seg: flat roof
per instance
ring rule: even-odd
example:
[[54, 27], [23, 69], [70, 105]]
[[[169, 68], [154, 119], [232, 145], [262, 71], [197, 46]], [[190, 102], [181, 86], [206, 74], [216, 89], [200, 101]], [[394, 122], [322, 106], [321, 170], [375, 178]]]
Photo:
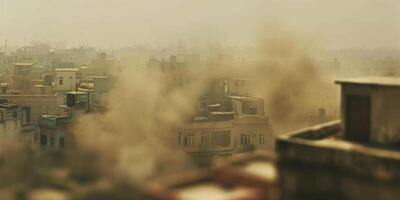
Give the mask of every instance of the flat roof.
[[65, 94], [87, 94], [87, 92], [79, 91], [68, 91], [70, 92], [65, 92]]
[[225, 98], [227, 98], [239, 100], [254, 100], [254, 101], [256, 100], [261, 101], [259, 100], [264, 100], [264, 99], [259, 97], [243, 96], [225, 96]]
[[221, 111], [219, 112], [211, 112], [211, 114], [216, 115], [222, 115], [235, 114], [235, 112], [231, 112], [227, 111], [223, 112], [225, 111]]
[[93, 79], [107, 79], [110, 77], [108, 76], [101, 76], [95, 75], [90, 77]]
[[12, 65], [17, 66], [33, 66], [33, 63], [15, 63]]
[[0, 103], [0, 108], [8, 110], [11, 109], [15, 109], [19, 107], [15, 104], [11, 103], [2, 103], [1, 105]]
[[335, 83], [338, 84], [354, 84], [361, 85], [380, 86], [399, 87], [400, 87], [400, 77], [386, 77], [383, 76], [379, 77], [366, 77], [358, 78], [346, 79], [336, 80]]
[[80, 70], [77, 68], [56, 68], [55, 71], [58, 72], [76, 72]]
[[256, 81], [257, 79], [245, 77], [233, 77], [229, 79], [233, 80], [237, 80], [250, 81]]

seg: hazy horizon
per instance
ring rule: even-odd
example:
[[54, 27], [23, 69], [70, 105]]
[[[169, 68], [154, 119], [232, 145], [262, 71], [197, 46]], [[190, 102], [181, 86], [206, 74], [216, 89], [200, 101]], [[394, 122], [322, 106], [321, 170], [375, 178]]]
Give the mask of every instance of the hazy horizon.
[[221, 0], [217, 1], [205, 0], [201, 1], [193, 0], [171, 0], [167, 1], [153, 0], [142, 1], [138, 0], [71, 0], [65, 1], [43, 0], [37, 1], [15, 0], [0, 0], [1, 23], [0, 38], [3, 41], [7, 39], [10, 45], [22, 45], [27, 41], [65, 41], [68, 46], [84, 45], [105, 48], [115, 48], [145, 43], [162, 46], [177, 44], [178, 40], [183, 40], [195, 47], [211, 43], [245, 46], [256, 43], [256, 35], [260, 28], [266, 26], [271, 22], [279, 24], [289, 31], [304, 35], [325, 48], [365, 48], [400, 47], [400, 2], [393, 0], [378, 1], [374, 0], [356, 0], [349, 2], [344, 0], [334, 1], [306, 0], [259, 0], [243, 1]]

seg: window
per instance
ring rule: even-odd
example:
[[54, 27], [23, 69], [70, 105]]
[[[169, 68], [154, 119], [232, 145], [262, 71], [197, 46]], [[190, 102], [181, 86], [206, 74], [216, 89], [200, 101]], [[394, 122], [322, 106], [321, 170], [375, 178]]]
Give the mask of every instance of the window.
[[50, 146], [53, 147], [55, 146], [55, 140], [54, 136], [51, 136], [50, 139]]
[[40, 143], [41, 145], [46, 146], [47, 144], [47, 136], [42, 134], [41, 133], [40, 139]]
[[210, 143], [209, 139], [209, 135], [207, 134], [203, 134], [202, 133], [201, 138], [200, 144], [203, 145], [209, 145]]
[[262, 133], [259, 137], [259, 144], [265, 144], [265, 135], [262, 135]]
[[13, 112], [12, 116], [14, 117], [12, 118], [17, 118], [18, 114], [17, 112]]
[[242, 145], [247, 144], [251, 144], [250, 138], [250, 134], [241, 134], [241, 141], [240, 139]]
[[63, 77], [59, 77], [59, 85], [63, 85]]
[[250, 115], [257, 115], [257, 107], [255, 106], [249, 106], [248, 113]]
[[60, 148], [64, 148], [64, 144], [65, 146], [64, 141], [64, 137], [60, 137], [59, 140], [59, 146]]
[[211, 133], [211, 144], [215, 146], [220, 146], [225, 147], [230, 145], [231, 143], [231, 132], [228, 130], [224, 131], [215, 131]]
[[243, 114], [250, 115], [257, 115], [258, 113], [258, 107], [256, 103], [251, 101], [244, 101], [242, 105], [242, 110]]
[[194, 140], [195, 136], [193, 135], [189, 135], [185, 137], [184, 140], [184, 146], [193, 146], [194, 144]]

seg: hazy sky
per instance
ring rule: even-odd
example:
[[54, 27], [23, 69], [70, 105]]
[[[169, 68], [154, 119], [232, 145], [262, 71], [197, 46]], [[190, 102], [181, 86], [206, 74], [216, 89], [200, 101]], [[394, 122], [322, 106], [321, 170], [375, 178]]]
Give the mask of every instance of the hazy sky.
[[273, 21], [282, 24], [286, 29], [306, 35], [322, 42], [325, 47], [331, 48], [354, 47], [400, 47], [400, 0], [394, 0], [0, 0], [0, 40], [6, 39], [12, 44], [24, 44], [24, 38], [28, 41], [34, 40], [51, 41], [64, 40], [70, 45], [94, 45], [104, 47], [130, 46], [137, 43], [172, 44], [181, 39], [194, 44], [216, 42], [241, 45], [254, 43], [257, 30], [268, 22]]

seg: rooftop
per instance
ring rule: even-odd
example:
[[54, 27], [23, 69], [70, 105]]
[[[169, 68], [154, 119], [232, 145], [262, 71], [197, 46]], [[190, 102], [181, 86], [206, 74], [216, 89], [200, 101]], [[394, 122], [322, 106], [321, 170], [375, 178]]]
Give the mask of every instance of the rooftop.
[[361, 77], [363, 78], [358, 78], [346, 79], [336, 80], [335, 83], [340, 84], [354, 84], [360, 85], [379, 86], [400, 87], [400, 78], [392, 77]]
[[257, 80], [253, 78], [241, 77], [234, 77], [229, 79], [234, 80], [250, 81], [255, 81]]
[[277, 151], [282, 161], [293, 161], [311, 164], [316, 164], [333, 167], [355, 174], [362, 177], [375, 179], [381, 181], [396, 181], [400, 180], [400, 172], [397, 170], [400, 165], [400, 152], [398, 148], [393, 146], [379, 146], [375, 144], [352, 142], [340, 137], [339, 133], [342, 129], [340, 121], [335, 121], [307, 128], [288, 134], [279, 136], [277, 140]]
[[56, 68], [55, 71], [58, 72], [76, 72], [80, 70], [77, 68]]
[[101, 76], [97, 75], [95, 76], [91, 76], [92, 79], [107, 79], [110, 77], [108, 76]]
[[244, 96], [226, 96], [226, 98], [234, 99], [239, 100], [251, 100], [255, 101], [256, 100], [260, 101], [261, 100], [262, 102], [263, 98], [256, 97]]
[[2, 103], [1, 105], [0, 103], [0, 108], [8, 110], [10, 109], [14, 109], [18, 107], [16, 104], [8, 103]]
[[37, 125], [42, 128], [53, 128], [53, 129], [65, 124], [70, 124], [72, 118], [69, 116], [51, 115], [47, 115], [41, 115], [38, 121], [38, 123]]
[[65, 92], [65, 94], [78, 94], [85, 95], [88, 93], [83, 91], [78, 90], [80, 91], [75, 91]]
[[33, 63], [14, 63], [14, 66], [33, 66]]

